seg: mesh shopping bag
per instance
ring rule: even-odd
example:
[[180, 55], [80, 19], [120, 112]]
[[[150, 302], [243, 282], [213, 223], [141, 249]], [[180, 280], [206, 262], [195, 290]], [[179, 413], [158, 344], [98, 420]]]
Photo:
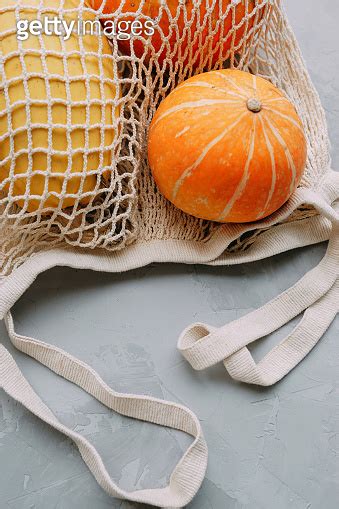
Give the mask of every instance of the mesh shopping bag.
[[[298, 364], [322, 336], [339, 310], [339, 206], [339, 176], [331, 168], [328, 136], [324, 112], [306, 69], [295, 38], [279, 0], [197, 0], [190, 2], [146, 2], [75, 0], [2, 0], [0, 8], [0, 244], [1, 253], [0, 314], [4, 319], [13, 345], [81, 387], [110, 408], [125, 415], [182, 430], [194, 436], [194, 441], [174, 470], [167, 487], [126, 493], [113, 483], [94, 447], [80, 435], [62, 425], [34, 392], [5, 348], [0, 345], [0, 386], [39, 417], [75, 441], [85, 461], [102, 487], [113, 496], [160, 506], [182, 507], [190, 501], [200, 486], [206, 469], [207, 450], [198, 419], [186, 407], [152, 398], [116, 393], [88, 366], [61, 350], [34, 339], [15, 334], [10, 309], [41, 272], [58, 265], [112, 272], [126, 271], [153, 262], [201, 263], [218, 266], [250, 262], [288, 250], [330, 239], [328, 249], [322, 262], [294, 286], [263, 307], [221, 328], [199, 323], [189, 326], [180, 337], [178, 347], [194, 369], [203, 369], [222, 361], [232, 378], [245, 382], [269, 386], [279, 380]], [[148, 127], [162, 99], [185, 79], [199, 72], [222, 68], [237, 68], [265, 78], [281, 89], [293, 103], [303, 123], [308, 145], [307, 167], [299, 187], [289, 201], [276, 213], [257, 223], [222, 225], [185, 215], [159, 194], [149, 168], [146, 153]], [[290, 335], [256, 364], [247, 348], [248, 344], [269, 334], [304, 312], [303, 318]], [[69, 36], [41, 33], [27, 36], [28, 22], [53, 17], [74, 25]], [[154, 30], [152, 37], [144, 30], [126, 39], [127, 28], [134, 21], [151, 23]], [[101, 34], [113, 20], [118, 32]], [[84, 24], [94, 30], [91, 34], [84, 29]]]

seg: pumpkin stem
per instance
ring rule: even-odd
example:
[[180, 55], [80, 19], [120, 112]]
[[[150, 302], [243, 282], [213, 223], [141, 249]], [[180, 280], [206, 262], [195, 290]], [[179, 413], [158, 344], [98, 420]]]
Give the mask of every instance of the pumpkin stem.
[[261, 111], [262, 109], [262, 104], [258, 99], [252, 98], [247, 101], [247, 106], [248, 110], [254, 113], [257, 113]]

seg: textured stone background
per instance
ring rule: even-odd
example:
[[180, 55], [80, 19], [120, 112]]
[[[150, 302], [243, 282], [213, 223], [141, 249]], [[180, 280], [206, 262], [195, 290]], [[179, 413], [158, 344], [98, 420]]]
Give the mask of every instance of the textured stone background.
[[[197, 374], [183, 361], [175, 347], [178, 334], [184, 326], [198, 318], [216, 324], [222, 324], [259, 306], [292, 284], [319, 261], [326, 246], [318, 246], [278, 256], [273, 259], [241, 267], [218, 269], [188, 266], [151, 266], [122, 276], [58, 269], [41, 276], [15, 307], [14, 313], [19, 330], [54, 343], [89, 363], [117, 390], [144, 393], [179, 401], [191, 407], [201, 419], [209, 446], [210, 456], [207, 477], [199, 494], [189, 508], [194, 509], [337, 509], [339, 505], [339, 371], [339, 318], [307, 359], [284, 380], [273, 388], [263, 389], [233, 383], [221, 367]], [[81, 509], [136, 508], [135, 505], [111, 499], [98, 487], [72, 444], [24, 411], [22, 407], [0, 393], [0, 509]], [[162, 485], [188, 441], [180, 435], [114, 415], [82, 392], [18, 352], [12, 352], [24, 373], [42, 397], [64, 423], [81, 432], [99, 448], [113, 477], [125, 488]], [[333, 145], [334, 166], [339, 169], [339, 108], [338, 35], [339, 3], [332, 0], [286, 0], [290, 18], [298, 36], [312, 76], [319, 90], [327, 112]], [[255, 356], [260, 356], [284, 334], [291, 329], [291, 325], [253, 349]], [[4, 328], [1, 323], [1, 338], [10, 349]]]

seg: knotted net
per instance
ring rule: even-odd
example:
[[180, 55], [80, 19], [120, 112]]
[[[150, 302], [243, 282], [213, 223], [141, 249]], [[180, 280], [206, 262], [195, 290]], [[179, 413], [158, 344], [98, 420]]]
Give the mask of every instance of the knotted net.
[[[328, 137], [323, 110], [305, 69], [297, 44], [286, 20], [279, 0], [201, 0], [181, 2], [160, 2], [153, 11], [146, 0], [142, 0], [129, 12], [129, 2], [82, 0], [4, 0], [0, 9], [0, 210], [2, 275], [7, 275], [34, 253], [61, 244], [79, 248], [115, 250], [121, 249], [137, 240], [143, 242], [155, 239], [178, 239], [205, 243], [222, 226], [183, 214], [158, 193], [148, 167], [146, 151], [148, 126], [160, 101], [179, 83], [196, 73], [224, 67], [239, 68], [267, 78], [284, 91], [295, 105], [304, 125], [308, 143], [308, 163], [301, 185], [312, 188], [318, 185], [329, 163]], [[43, 20], [47, 17], [76, 22], [78, 27], [85, 21], [91, 21], [84, 31], [76, 27], [67, 41], [64, 35], [40, 33], [19, 41], [17, 25], [19, 20]], [[115, 33], [108, 39], [104, 33], [98, 34], [102, 22], [113, 19], [116, 27], [127, 20], [152, 21], [156, 35], [132, 35], [130, 41], [120, 40]], [[230, 249], [237, 251], [248, 244], [248, 238], [235, 240]], [[260, 227], [260, 223], [252, 228], [251, 242], [255, 242]], [[302, 210], [302, 217], [313, 212]]]

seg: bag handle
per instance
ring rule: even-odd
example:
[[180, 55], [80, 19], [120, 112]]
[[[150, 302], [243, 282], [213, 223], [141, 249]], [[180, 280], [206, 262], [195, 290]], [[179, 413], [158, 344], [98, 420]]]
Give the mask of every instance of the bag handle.
[[111, 479], [99, 454], [92, 444], [81, 435], [63, 425], [37, 395], [22, 374], [14, 360], [4, 346], [0, 344], [0, 388], [42, 420], [74, 441], [78, 447], [83, 459], [99, 484], [110, 496], [160, 507], [184, 507], [190, 502], [197, 492], [204, 478], [207, 465], [207, 448], [198, 419], [189, 409], [181, 405], [147, 396], [119, 393], [110, 388], [91, 367], [62, 350], [58, 348], [32, 338], [20, 335], [15, 332], [11, 313], [6, 313], [5, 322], [11, 341], [16, 348], [37, 360], [59, 375], [79, 386], [103, 404], [122, 415], [183, 431], [194, 437], [193, 442], [174, 469], [167, 486], [163, 488], [139, 490], [128, 492], [121, 489]]
[[[305, 275], [298, 283], [262, 307], [220, 328], [216, 328], [200, 323], [193, 324], [184, 330], [178, 341], [178, 349], [195, 370], [201, 370], [222, 361], [231, 376], [237, 380], [260, 385], [271, 385], [281, 379], [300, 362], [320, 339], [338, 312], [338, 299], [337, 280], [339, 276], [339, 217], [335, 209], [330, 206], [324, 198], [320, 200], [314, 196], [314, 203], [320, 212], [332, 222], [332, 230], [328, 248], [325, 256], [318, 266]], [[301, 322], [291, 334], [268, 354], [256, 365], [246, 345], [270, 334], [290, 321], [307, 309]], [[319, 309], [323, 317], [319, 322]]]
[[228, 372], [233, 379], [256, 385], [269, 386], [280, 380], [289, 372], [300, 363], [303, 359], [312, 349], [322, 337], [336, 316], [339, 311], [339, 278], [327, 294], [306, 310], [301, 321], [295, 329], [279, 344], [274, 347], [257, 365], [247, 347], [245, 347], [223, 361]]

